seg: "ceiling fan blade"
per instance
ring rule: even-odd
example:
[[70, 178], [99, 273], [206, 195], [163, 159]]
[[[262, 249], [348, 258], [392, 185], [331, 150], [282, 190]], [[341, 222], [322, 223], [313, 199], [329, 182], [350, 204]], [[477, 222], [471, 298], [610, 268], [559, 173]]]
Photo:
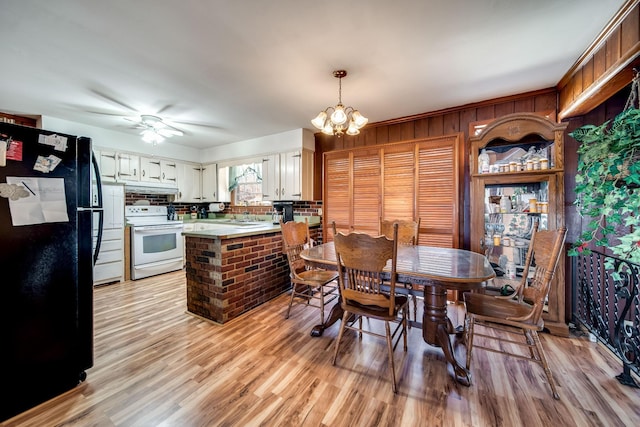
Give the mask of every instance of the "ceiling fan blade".
[[173, 108], [176, 105], [174, 104], [166, 104], [166, 105], [158, 110], [155, 114], [159, 116], [160, 115], [168, 110]]
[[208, 123], [191, 121], [176, 121], [174, 120], [171, 122], [181, 125], [200, 127], [216, 130], [221, 130], [225, 129], [223, 127]]
[[176, 129], [170, 128], [161, 128], [156, 130], [157, 133], [165, 137], [180, 136], [184, 134], [182, 131]]
[[137, 113], [136, 109], [125, 103], [115, 98], [114, 97], [96, 89], [89, 89], [91, 92], [112, 103], [120, 106], [130, 111], [135, 112]]

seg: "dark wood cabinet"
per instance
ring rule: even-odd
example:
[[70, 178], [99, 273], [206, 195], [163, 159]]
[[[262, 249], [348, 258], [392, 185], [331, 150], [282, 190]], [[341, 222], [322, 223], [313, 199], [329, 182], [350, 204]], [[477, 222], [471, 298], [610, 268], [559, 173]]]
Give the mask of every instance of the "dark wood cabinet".
[[[533, 225], [537, 221], [540, 229], [556, 229], [564, 225], [564, 131], [567, 124], [560, 124], [536, 114], [520, 113], [505, 116], [490, 123], [476, 134], [470, 137], [471, 155], [469, 162], [471, 169], [471, 250], [486, 253], [491, 262], [499, 266], [499, 272], [505, 272], [505, 276], [497, 278], [498, 282], [508, 279], [507, 272], [515, 272], [516, 277], [511, 276], [511, 280], [519, 280], [516, 274], [521, 273]], [[560, 262], [555, 276], [544, 313], [545, 326], [552, 334], [568, 336], [568, 327], [565, 321], [565, 285], [564, 262]], [[489, 158], [489, 171], [485, 166], [484, 173], [479, 157], [484, 149]]]

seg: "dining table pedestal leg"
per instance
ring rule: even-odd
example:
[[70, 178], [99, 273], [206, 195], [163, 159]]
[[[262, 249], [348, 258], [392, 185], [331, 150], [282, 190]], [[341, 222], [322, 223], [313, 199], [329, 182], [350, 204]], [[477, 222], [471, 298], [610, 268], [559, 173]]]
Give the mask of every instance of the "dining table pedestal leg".
[[426, 285], [424, 288], [424, 304], [423, 325], [422, 323], [424, 341], [431, 345], [441, 347], [448, 362], [452, 365], [457, 381], [466, 386], [470, 386], [470, 380], [469, 373], [465, 367], [458, 363], [455, 357], [449, 335], [457, 333], [447, 315], [447, 288], [437, 285]]
[[313, 337], [321, 337], [325, 329], [329, 327], [342, 318], [344, 312], [339, 301], [332, 306], [329, 315], [325, 319], [324, 323], [316, 325], [312, 328], [310, 335]]

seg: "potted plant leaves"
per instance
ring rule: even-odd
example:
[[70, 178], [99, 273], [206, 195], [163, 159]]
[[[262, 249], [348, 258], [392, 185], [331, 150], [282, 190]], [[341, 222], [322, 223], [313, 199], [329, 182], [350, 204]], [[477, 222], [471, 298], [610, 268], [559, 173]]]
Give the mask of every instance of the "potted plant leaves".
[[579, 158], [575, 192], [577, 197], [575, 203], [581, 216], [590, 218], [588, 225], [569, 251], [569, 256], [590, 252], [591, 243], [610, 249], [614, 256], [640, 264], [640, 232], [639, 223], [640, 193], [638, 189], [640, 185], [640, 109], [635, 107], [639, 93], [640, 74], [636, 71], [632, 83], [631, 93], [624, 110], [612, 120], [599, 125], [585, 125], [568, 134], [581, 143], [578, 150]]

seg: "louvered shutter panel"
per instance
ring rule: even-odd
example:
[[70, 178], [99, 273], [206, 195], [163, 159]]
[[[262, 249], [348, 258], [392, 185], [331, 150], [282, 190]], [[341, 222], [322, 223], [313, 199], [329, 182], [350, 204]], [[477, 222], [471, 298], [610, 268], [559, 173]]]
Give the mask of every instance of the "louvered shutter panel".
[[460, 187], [458, 170], [458, 143], [461, 138], [457, 137], [447, 137], [420, 143], [418, 147], [418, 195], [417, 199], [418, 215], [421, 219], [421, 227], [420, 244], [450, 248], [459, 246], [459, 213]]
[[350, 191], [350, 173], [351, 169], [350, 156], [350, 152], [344, 152], [326, 153], [324, 165], [324, 183], [323, 212], [325, 220], [324, 233], [324, 242], [333, 241], [333, 234], [331, 228], [331, 223], [335, 220], [338, 231], [349, 231], [351, 223], [350, 212], [352, 202]]
[[353, 151], [353, 220], [352, 225], [354, 230], [374, 235], [378, 233], [381, 201], [381, 171], [380, 149], [365, 149]]

